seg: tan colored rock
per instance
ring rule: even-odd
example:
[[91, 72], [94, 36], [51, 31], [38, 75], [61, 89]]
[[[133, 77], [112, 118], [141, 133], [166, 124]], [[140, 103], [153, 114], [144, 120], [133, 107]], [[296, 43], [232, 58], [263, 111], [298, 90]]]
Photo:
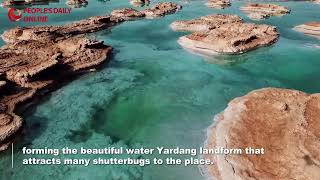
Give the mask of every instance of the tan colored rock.
[[48, 39], [53, 40], [61, 38], [65, 38], [76, 35], [90, 33], [105, 29], [113, 26], [118, 23], [123, 21], [123, 19], [110, 16], [109, 14], [104, 16], [97, 16], [86, 19], [69, 24], [60, 26], [44, 26], [22, 27], [17, 27], [13, 29], [5, 31], [2, 35], [2, 39], [8, 43], [17, 41], [22, 40], [37, 40]]
[[175, 3], [169, 2], [162, 2], [164, 3], [159, 3], [152, 7], [144, 10], [141, 12], [144, 13], [147, 18], [151, 18], [164, 16], [168, 14], [172, 14], [182, 9], [182, 6]]
[[230, 0], [209, 0], [206, 4], [207, 7], [219, 9], [223, 9], [227, 7], [231, 6], [231, 4]]
[[[39, 94], [39, 90], [43, 89], [48, 91], [52, 89], [53, 85], [57, 84], [62, 81], [69, 79], [69, 77], [79, 73], [94, 71], [99, 65], [109, 60], [109, 55], [112, 51], [112, 47], [106, 45], [101, 41], [91, 40], [83, 37], [84, 35], [111, 27], [125, 20], [130, 20], [134, 18], [145, 14], [138, 11], [125, 9], [127, 10], [113, 11], [112, 15], [97, 16], [69, 24], [58, 26], [45, 26], [19, 27], [6, 31], [2, 35], [2, 39], [8, 43], [0, 48], [0, 88], [7, 82], [11, 81], [12, 83], [7, 83], [6, 88], [1, 89], [0, 100], [0, 151], [4, 150], [8, 148], [16, 133], [22, 127], [22, 118], [15, 114], [15, 110], [17, 106], [31, 100], [35, 96]], [[161, 3], [159, 11], [163, 12], [163, 14], [173, 13], [167, 5], [171, 3]]]
[[173, 30], [178, 31], [189, 31], [194, 32], [207, 31], [218, 28], [223, 25], [225, 24], [232, 23], [237, 23], [242, 22], [242, 20], [239, 16], [235, 15], [221, 14], [213, 14], [211, 15], [210, 15], [191, 20], [177, 21], [173, 22], [170, 26]]
[[308, 23], [307, 23], [294, 27], [294, 30], [301, 32], [307, 35], [315, 37], [320, 38], [320, 22], [310, 22]]
[[271, 16], [282, 16], [286, 14], [290, 13], [290, 10], [286, 7], [274, 4], [265, 4], [251, 3], [244, 6], [239, 9], [241, 10], [248, 14], [248, 18], [249, 17], [252, 19], [256, 20], [268, 18]]
[[71, 7], [73, 8], [77, 8], [86, 7], [88, 5], [88, 1], [86, 0], [67, 0], [66, 4]]
[[[205, 166], [205, 171], [208, 179], [223, 180], [249, 180], [253, 179], [266, 180], [315, 180], [320, 178], [320, 94], [315, 94], [309, 95], [299, 91], [282, 89], [268, 88], [254, 91], [242, 97], [237, 98], [231, 101], [226, 109], [220, 114], [215, 117], [215, 124], [208, 129], [208, 137], [204, 148], [213, 149], [217, 148], [236, 149], [243, 149], [242, 155], [222, 154], [207, 154], [203, 157], [211, 160], [214, 164]], [[248, 147], [257, 148], [259, 149], [264, 148], [264, 155], [254, 155], [246, 154], [244, 149]]]
[[131, 8], [124, 8], [122, 9], [117, 9], [112, 11], [111, 14], [112, 17], [121, 18], [125, 20], [131, 20], [144, 17], [145, 15], [145, 14], [141, 12]]
[[217, 28], [210, 31], [204, 32], [196, 32], [190, 35], [184, 36], [178, 39], [178, 43], [186, 49], [197, 54], [208, 56], [219, 54], [239, 54], [255, 49], [259, 47], [271, 45], [277, 41], [279, 37], [279, 34], [276, 27], [267, 25], [258, 25], [250, 23], [229, 23]]
[[135, 7], [141, 7], [147, 5], [145, 6], [149, 5], [150, 1], [148, 0], [130, 0], [130, 4]]

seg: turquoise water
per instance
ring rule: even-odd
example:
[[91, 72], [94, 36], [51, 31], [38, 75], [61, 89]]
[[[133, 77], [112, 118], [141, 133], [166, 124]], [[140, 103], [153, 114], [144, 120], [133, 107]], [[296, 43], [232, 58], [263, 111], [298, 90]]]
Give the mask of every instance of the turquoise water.
[[[148, 166], [143, 168], [135, 166], [92, 166], [88, 167], [72, 166], [21, 166], [22, 159], [28, 157], [21, 154], [20, 148], [24, 145], [31, 148], [48, 147], [101, 148], [106, 146], [123, 147], [155, 146], [184, 147], [190, 148], [202, 146], [205, 139], [206, 129], [212, 122], [213, 116], [223, 110], [231, 99], [243, 95], [252, 90], [265, 87], [273, 87], [292, 88], [311, 93], [320, 92], [319, 72], [320, 60], [320, 50], [314, 46], [320, 45], [320, 40], [305, 36], [292, 30], [293, 26], [307, 22], [320, 20], [320, 6], [304, 2], [292, 2], [278, 3], [291, 7], [292, 13], [281, 18], [275, 17], [258, 22], [277, 26], [281, 34], [280, 40], [274, 45], [241, 55], [235, 56], [225, 56], [207, 59], [188, 53], [177, 44], [176, 40], [185, 33], [171, 31], [168, 25], [175, 20], [190, 19], [213, 13], [231, 13], [238, 14], [249, 22], [250, 20], [237, 9], [245, 2], [234, 2], [232, 7], [224, 10], [216, 10], [207, 8], [202, 1], [190, 1], [181, 12], [154, 20], [143, 20], [126, 22], [116, 27], [89, 36], [101, 40], [115, 48], [112, 60], [106, 67], [96, 72], [85, 75], [45, 97], [39, 105], [23, 113], [25, 121], [25, 128], [15, 144], [14, 163], [15, 168], [11, 169], [11, 157], [9, 151], [0, 156], [0, 179], [13, 180], [28, 179], [62, 179], [151, 180], [175, 180], [179, 179], [194, 180], [202, 179], [197, 166], [191, 166], [187, 168], [178, 166]], [[91, 1], [86, 8], [73, 10], [71, 15], [64, 16], [56, 15], [49, 17], [49, 24], [61, 24], [95, 15], [105, 14], [116, 8], [129, 6], [127, 0], [111, 0], [107, 2]], [[16, 23], [8, 22], [5, 10], [0, 9], [1, 32], [16, 26], [31, 25], [20, 22]], [[67, 7], [63, 1], [59, 3], [52, 3], [49, 7]]]

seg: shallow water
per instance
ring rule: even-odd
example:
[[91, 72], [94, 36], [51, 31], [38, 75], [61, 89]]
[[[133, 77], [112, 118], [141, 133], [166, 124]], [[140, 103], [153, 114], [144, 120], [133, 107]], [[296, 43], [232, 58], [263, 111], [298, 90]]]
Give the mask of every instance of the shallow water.
[[[108, 146], [123, 147], [155, 146], [186, 147], [190, 148], [202, 146], [205, 139], [206, 129], [212, 122], [213, 116], [223, 110], [231, 99], [243, 95], [252, 90], [265, 87], [273, 87], [292, 88], [311, 93], [320, 92], [319, 71], [320, 61], [319, 40], [305, 36], [292, 30], [295, 25], [320, 19], [320, 6], [304, 2], [292, 2], [278, 3], [291, 7], [292, 13], [283, 17], [275, 17], [258, 22], [274, 25], [279, 28], [281, 35], [280, 41], [269, 47], [259, 49], [242, 55], [232, 56], [224, 56], [213, 59], [207, 59], [188, 53], [177, 44], [176, 40], [186, 33], [174, 32], [167, 25], [176, 20], [189, 19], [213, 13], [233, 13], [238, 14], [246, 20], [251, 21], [237, 9], [245, 2], [234, 2], [232, 7], [224, 10], [216, 10], [207, 8], [202, 1], [190, 1], [181, 12], [154, 20], [143, 20], [127, 22], [110, 29], [89, 36], [104, 41], [115, 48], [113, 60], [104, 68], [96, 72], [85, 75], [49, 95], [40, 104], [24, 113], [25, 127], [22, 134], [15, 143], [14, 168], [10, 169], [11, 163], [10, 151], [0, 156], [0, 179], [62, 179], [118, 179], [169, 180], [184, 179], [189, 180], [202, 179], [197, 166], [190, 167], [168, 166], [149, 166], [144, 168], [131, 166], [91, 166], [90, 168], [77, 166], [21, 166], [21, 160], [27, 156], [22, 155], [19, 149], [23, 146], [27, 146], [31, 148], [48, 147], [70, 147], [74, 148], [85, 147], [90, 148], [95, 147], [99, 148]], [[127, 0], [112, 0], [107, 2], [95, 1], [90, 1], [86, 8], [74, 9], [71, 15], [64, 16], [56, 15], [49, 17], [49, 24], [61, 24], [95, 15], [105, 14], [116, 8], [129, 6]], [[5, 10], [1, 8], [0, 15], [1, 24], [0, 32], [15, 26], [31, 25], [20, 22], [12, 23], [7, 20]], [[66, 7], [63, 1], [51, 4], [50, 7]]]

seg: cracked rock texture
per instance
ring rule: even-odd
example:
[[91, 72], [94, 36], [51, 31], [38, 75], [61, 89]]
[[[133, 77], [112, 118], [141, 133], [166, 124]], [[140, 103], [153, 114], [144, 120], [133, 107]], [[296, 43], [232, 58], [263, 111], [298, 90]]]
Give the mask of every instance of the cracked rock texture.
[[219, 54], [239, 54], [255, 49], [259, 47], [270, 45], [276, 42], [279, 38], [279, 34], [276, 27], [267, 25], [258, 25], [251, 23], [229, 23], [217, 28], [209, 31], [203, 32], [196, 32], [179, 38], [178, 43], [186, 49], [197, 54], [201, 54], [209, 56]]
[[286, 14], [290, 13], [290, 10], [286, 7], [274, 4], [265, 4], [251, 3], [244, 6], [239, 9], [241, 10], [248, 14], [248, 17], [254, 20], [266, 19], [272, 16], [282, 16]]
[[294, 30], [304, 33], [304, 34], [318, 38], [320, 38], [320, 22], [310, 22], [308, 23], [307, 23], [294, 27]]
[[205, 166], [205, 171], [208, 179], [223, 180], [252, 180], [256, 179], [263, 180], [313, 180], [320, 179], [320, 94], [307, 94], [299, 91], [293, 90], [270, 88], [267, 88], [253, 91], [246, 95], [232, 100], [224, 111], [215, 117], [215, 124], [208, 129], [208, 135], [205, 147], [210, 148], [224, 147], [225, 148], [239, 148], [243, 149], [249, 147], [265, 149], [265, 155], [247, 155], [244, 153], [240, 155], [204, 155], [204, 158], [210, 159], [215, 164]]

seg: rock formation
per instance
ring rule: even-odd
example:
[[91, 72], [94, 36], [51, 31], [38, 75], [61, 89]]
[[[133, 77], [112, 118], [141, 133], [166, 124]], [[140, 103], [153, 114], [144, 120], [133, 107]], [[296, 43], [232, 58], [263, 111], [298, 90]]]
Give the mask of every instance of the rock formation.
[[88, 1], [86, 0], [67, 0], [66, 4], [71, 7], [76, 8], [86, 7], [88, 5]]
[[224, 25], [220, 27], [209, 31], [203, 32], [196, 32], [190, 35], [182, 36], [184, 37], [179, 38], [178, 43], [186, 49], [197, 54], [202, 54], [208, 56], [219, 54], [239, 54], [255, 49], [259, 47], [266, 46], [272, 44], [276, 42], [279, 36], [276, 27], [267, 25], [258, 25], [250, 23], [230, 23]]
[[[84, 35], [90, 33], [109, 28], [123, 21], [145, 16], [146, 13], [127, 8], [113, 11], [111, 15], [97, 16], [69, 24], [58, 26], [45, 26], [19, 27], [6, 31], [2, 34], [2, 38], [7, 44], [0, 48], [0, 146], [0, 151], [6, 149], [14, 137], [14, 134], [22, 127], [22, 120], [15, 112], [16, 107], [30, 100], [44, 90], [50, 90], [57, 84], [68, 79], [77, 74], [93, 70], [100, 65], [108, 60], [109, 55], [112, 51], [112, 47], [106, 45], [102, 42], [85, 38]], [[162, 12], [162, 16], [173, 12], [168, 5], [174, 6], [174, 3], [159, 3], [151, 10]]]
[[206, 3], [206, 7], [207, 6], [211, 8], [223, 9], [227, 7], [231, 6], [231, 4], [230, 0], [210, 0]]
[[173, 22], [170, 26], [173, 30], [178, 31], [189, 31], [194, 32], [207, 31], [218, 28], [223, 25], [225, 24], [234, 23], [238, 23], [242, 22], [242, 20], [239, 16], [235, 15], [221, 14], [212, 14], [214, 15], [210, 15], [191, 20], [177, 21]]
[[111, 16], [124, 19], [125, 20], [133, 20], [133, 19], [145, 17], [145, 14], [141, 12], [131, 8], [125, 8], [121, 9], [114, 10], [111, 12]]
[[241, 10], [248, 14], [248, 18], [249, 17], [254, 20], [258, 20], [268, 18], [271, 16], [282, 16], [291, 12], [290, 11], [287, 7], [279, 6], [281, 5], [269, 4], [265, 4], [251, 3], [244, 6], [239, 9]]
[[304, 34], [318, 38], [320, 38], [320, 22], [310, 22], [308, 23], [307, 23], [294, 27], [294, 30], [304, 33]]
[[174, 13], [182, 9], [182, 6], [171, 2], [166, 2], [162, 3], [159, 3], [152, 7], [144, 10], [141, 12], [144, 13], [147, 18], [151, 18], [165, 16], [165, 15]]
[[134, 6], [135, 7], [141, 7], [147, 5], [149, 5], [150, 1], [148, 0], [130, 0], [130, 4]]
[[[268, 88], [254, 91], [244, 96], [232, 100], [224, 111], [215, 117], [215, 124], [208, 129], [208, 136], [205, 144], [205, 148], [213, 149], [217, 148], [236, 149], [242, 149], [242, 155], [228, 154], [205, 154], [204, 158], [211, 160], [214, 164], [205, 166], [204, 168], [208, 179], [225, 180], [235, 179], [240, 180], [256, 179], [265, 180], [289, 180], [293, 179], [302, 180], [312, 180], [319, 179], [320, 173], [320, 94], [315, 94], [309, 95], [299, 91], [282, 89]], [[264, 154], [260, 155], [254, 155], [246, 153], [244, 149], [249, 147], [254, 148], [264, 148]]]

